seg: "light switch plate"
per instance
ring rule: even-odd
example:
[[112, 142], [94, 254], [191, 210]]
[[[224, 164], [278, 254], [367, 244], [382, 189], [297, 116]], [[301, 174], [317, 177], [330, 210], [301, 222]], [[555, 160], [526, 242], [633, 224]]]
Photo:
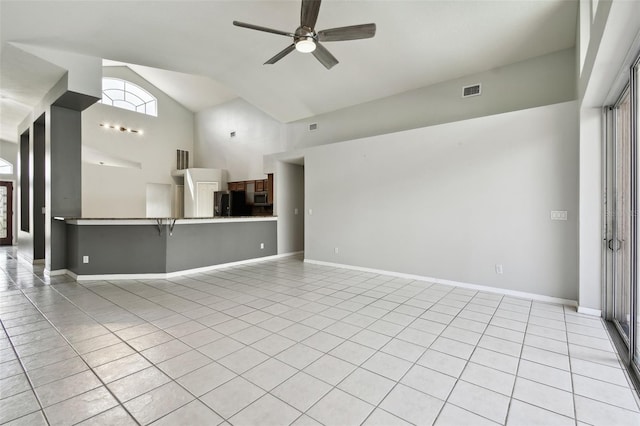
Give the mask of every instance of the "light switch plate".
[[551, 220], [555, 220], [566, 221], [567, 219], [567, 211], [551, 211]]

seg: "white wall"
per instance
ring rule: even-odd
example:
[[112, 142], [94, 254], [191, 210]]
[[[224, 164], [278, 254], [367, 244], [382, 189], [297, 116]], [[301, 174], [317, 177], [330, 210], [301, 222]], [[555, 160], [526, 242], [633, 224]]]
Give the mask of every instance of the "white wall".
[[0, 174], [0, 180], [4, 180], [15, 181], [17, 178], [17, 165], [18, 145], [19, 144], [3, 140], [0, 140], [0, 158], [4, 159], [13, 165], [13, 174]]
[[101, 82], [99, 77], [102, 66], [102, 58], [95, 56], [89, 56], [51, 48], [17, 42], [12, 44], [29, 53], [39, 57], [68, 71], [67, 76], [67, 90], [71, 92], [79, 93], [96, 97], [101, 97]]
[[171, 185], [165, 184], [148, 183], [146, 186], [146, 217], [153, 218], [161, 218], [172, 217], [172, 190]]
[[[170, 173], [176, 168], [176, 149], [193, 152], [194, 114], [126, 67], [104, 67], [104, 76], [120, 78], [130, 81], [142, 87], [154, 95], [158, 101], [158, 116], [154, 117], [102, 104], [94, 104], [82, 113], [82, 137], [83, 145], [91, 148], [93, 153], [91, 162], [83, 161], [82, 172], [82, 217], [146, 217], [146, 193], [147, 183], [176, 185]], [[142, 168], [128, 167], [116, 167], [96, 164], [99, 156], [94, 152], [103, 152], [107, 165], [112, 158], [122, 158], [133, 164], [140, 163]], [[143, 130], [143, 134], [121, 132], [99, 126], [105, 122]]]
[[[238, 98], [221, 105], [196, 113], [195, 122], [196, 129], [195, 138], [195, 167], [206, 168], [227, 169], [229, 181], [265, 179], [265, 168], [263, 164], [263, 155], [279, 152], [285, 150], [284, 139], [284, 125], [242, 99]], [[237, 132], [234, 138], [229, 137], [232, 131]]]
[[[304, 152], [305, 169], [306, 215], [305, 257], [309, 259], [412, 274], [540, 294], [577, 300], [578, 130], [577, 103], [564, 103], [312, 148]], [[568, 210], [568, 221], [550, 221], [550, 210]], [[496, 275], [495, 264], [503, 264], [504, 274]]]
[[198, 190], [197, 186], [198, 182], [219, 182], [219, 190], [225, 190], [227, 182], [226, 172], [219, 169], [190, 168], [190, 169], [185, 170], [183, 181], [184, 185], [184, 216], [188, 218], [193, 217], [198, 217], [197, 210], [198, 199], [197, 194]]
[[[404, 93], [287, 124], [287, 135], [288, 149], [300, 148], [423, 127], [477, 117], [569, 101], [576, 99], [575, 49], [571, 48], [484, 72], [414, 90]], [[482, 84], [482, 96], [462, 98], [462, 87], [478, 83]], [[309, 123], [317, 123], [319, 129], [309, 132]]]

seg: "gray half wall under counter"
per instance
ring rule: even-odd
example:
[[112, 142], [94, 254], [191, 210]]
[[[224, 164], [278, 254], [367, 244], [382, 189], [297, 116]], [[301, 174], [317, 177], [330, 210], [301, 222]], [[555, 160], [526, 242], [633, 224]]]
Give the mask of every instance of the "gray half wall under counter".
[[[277, 255], [277, 221], [275, 217], [264, 220], [233, 219], [221, 220], [196, 220], [182, 219], [177, 221], [171, 232], [169, 224], [171, 220], [164, 219], [163, 225], [159, 228], [154, 220], [70, 220], [66, 222], [67, 246], [67, 270], [77, 276], [124, 275], [166, 274], [210, 267], [223, 264]], [[83, 263], [83, 256], [89, 256], [89, 263]], [[264, 243], [264, 249], [259, 248]]]
[[[173, 235], [167, 237], [167, 245], [166, 258], [167, 272], [175, 272], [263, 257], [277, 255], [277, 221], [236, 222], [230, 221], [225, 223], [211, 224], [182, 224], [174, 226]], [[260, 249], [260, 243], [264, 243], [264, 249]]]

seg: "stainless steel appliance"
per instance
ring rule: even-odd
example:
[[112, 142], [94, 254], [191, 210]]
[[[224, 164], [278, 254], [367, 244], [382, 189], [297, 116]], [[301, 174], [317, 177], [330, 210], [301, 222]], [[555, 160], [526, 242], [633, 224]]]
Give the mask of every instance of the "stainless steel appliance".
[[253, 204], [256, 206], [265, 206], [269, 205], [268, 200], [268, 193], [266, 192], [255, 192], [253, 196]]
[[216, 191], [214, 194], [214, 216], [222, 217], [241, 216], [247, 215], [247, 208], [244, 191]]

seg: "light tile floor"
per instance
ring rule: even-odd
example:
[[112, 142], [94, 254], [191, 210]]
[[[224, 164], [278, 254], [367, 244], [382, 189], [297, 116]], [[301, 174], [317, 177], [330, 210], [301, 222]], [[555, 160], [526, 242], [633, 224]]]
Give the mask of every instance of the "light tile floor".
[[600, 319], [575, 313], [574, 308], [423, 282], [307, 264], [294, 257], [166, 280], [72, 282], [68, 277], [45, 278], [41, 270], [15, 260], [15, 249], [0, 249], [0, 321], [0, 423], [15, 425], [65, 424], [104, 425], [153, 424], [162, 425], [471, 425], [640, 425], [637, 395], [632, 389]]

